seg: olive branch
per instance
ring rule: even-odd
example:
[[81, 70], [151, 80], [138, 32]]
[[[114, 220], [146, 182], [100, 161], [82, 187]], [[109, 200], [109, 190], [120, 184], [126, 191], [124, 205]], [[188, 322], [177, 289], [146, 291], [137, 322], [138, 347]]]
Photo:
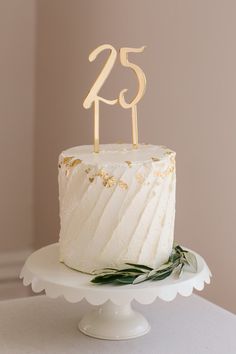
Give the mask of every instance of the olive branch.
[[110, 268], [106, 268], [92, 272], [95, 276], [91, 281], [92, 283], [99, 284], [103, 284], [114, 283], [118, 285], [133, 284], [137, 284], [149, 280], [154, 281], [158, 281], [162, 280], [166, 278], [172, 274], [175, 278], [180, 278], [184, 270], [191, 272], [197, 272], [197, 261], [196, 257], [192, 252], [185, 250], [179, 245], [174, 244], [171, 254], [167, 262], [155, 269], [152, 268], [145, 265], [130, 263], [125, 263], [128, 267], [122, 269]]

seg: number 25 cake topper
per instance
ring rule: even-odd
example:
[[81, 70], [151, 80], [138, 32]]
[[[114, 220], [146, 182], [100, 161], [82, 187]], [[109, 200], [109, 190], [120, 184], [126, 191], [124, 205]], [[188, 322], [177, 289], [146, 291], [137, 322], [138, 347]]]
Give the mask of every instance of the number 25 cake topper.
[[146, 78], [144, 73], [140, 67], [133, 63], [129, 61], [128, 56], [129, 53], [140, 53], [144, 51], [145, 47], [137, 48], [121, 48], [119, 53], [120, 55], [120, 61], [123, 66], [132, 69], [135, 73], [137, 77], [138, 81], [138, 91], [135, 97], [130, 103], [125, 100], [125, 92], [127, 92], [127, 89], [123, 89], [120, 93], [118, 98], [113, 100], [109, 100], [99, 96], [99, 92], [109, 75], [115, 63], [117, 57], [117, 53], [116, 49], [112, 46], [108, 44], [105, 44], [100, 46], [93, 50], [89, 56], [89, 60], [90, 62], [94, 61], [101, 52], [108, 49], [110, 53], [106, 62], [102, 70], [93, 85], [83, 103], [84, 108], [89, 109], [94, 104], [94, 152], [99, 153], [99, 107], [100, 101], [110, 105], [113, 105], [119, 102], [120, 105], [125, 109], [131, 108], [132, 116], [132, 129], [133, 147], [136, 148], [138, 147], [138, 136], [137, 113], [137, 105], [140, 100], [143, 96], [145, 92], [146, 86]]

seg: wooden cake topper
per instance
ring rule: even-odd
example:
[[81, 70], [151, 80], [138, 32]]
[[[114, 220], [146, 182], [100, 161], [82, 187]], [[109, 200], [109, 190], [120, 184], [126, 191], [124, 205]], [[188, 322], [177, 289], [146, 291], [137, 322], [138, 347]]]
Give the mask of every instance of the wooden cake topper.
[[108, 49], [110, 53], [106, 62], [102, 70], [93, 85], [83, 103], [83, 107], [87, 109], [91, 108], [92, 104], [94, 104], [94, 152], [99, 153], [99, 105], [100, 101], [110, 105], [113, 105], [119, 102], [120, 105], [125, 109], [131, 108], [132, 116], [132, 129], [133, 147], [136, 148], [138, 147], [138, 135], [137, 112], [137, 104], [143, 96], [145, 92], [146, 86], [146, 78], [144, 73], [140, 67], [133, 63], [128, 60], [128, 53], [140, 53], [144, 51], [145, 47], [137, 48], [120, 48], [120, 61], [123, 66], [132, 69], [135, 73], [137, 77], [138, 81], [138, 92], [134, 99], [130, 103], [126, 102], [124, 95], [127, 89], [123, 89], [120, 93], [118, 98], [113, 100], [109, 100], [99, 96], [99, 92], [109, 75], [115, 63], [117, 57], [117, 53], [116, 49], [112, 46], [108, 44], [104, 44], [96, 48], [89, 56], [89, 60], [90, 62], [94, 61], [101, 52]]

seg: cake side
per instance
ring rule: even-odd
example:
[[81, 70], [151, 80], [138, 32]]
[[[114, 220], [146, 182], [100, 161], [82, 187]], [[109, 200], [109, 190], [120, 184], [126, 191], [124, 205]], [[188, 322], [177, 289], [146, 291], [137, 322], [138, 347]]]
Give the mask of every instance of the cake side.
[[136, 151], [128, 144], [100, 145], [100, 154], [94, 154], [92, 146], [85, 146], [75, 147], [62, 152], [59, 158], [59, 193], [61, 226], [60, 235], [60, 260], [70, 267], [88, 273], [106, 267], [120, 267], [127, 262], [145, 264], [152, 267], [157, 267], [167, 260], [172, 249], [174, 232], [175, 206], [175, 152], [162, 146], [140, 145]]

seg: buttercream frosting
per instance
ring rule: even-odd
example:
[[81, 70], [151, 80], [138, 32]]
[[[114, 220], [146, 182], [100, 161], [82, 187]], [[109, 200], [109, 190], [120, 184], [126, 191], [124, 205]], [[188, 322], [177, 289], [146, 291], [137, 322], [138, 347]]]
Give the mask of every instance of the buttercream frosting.
[[61, 153], [59, 157], [59, 194], [61, 227], [59, 243], [60, 247], [60, 260], [70, 267], [88, 273], [107, 267], [122, 267], [126, 263], [144, 264], [154, 268], [158, 267], [167, 260], [172, 250], [174, 233], [175, 207], [175, 187], [176, 183], [175, 164], [175, 152], [163, 146], [140, 144], [138, 149], [133, 149], [131, 144], [105, 144], [100, 146], [100, 153], [94, 153], [91, 145], [73, 147]]

